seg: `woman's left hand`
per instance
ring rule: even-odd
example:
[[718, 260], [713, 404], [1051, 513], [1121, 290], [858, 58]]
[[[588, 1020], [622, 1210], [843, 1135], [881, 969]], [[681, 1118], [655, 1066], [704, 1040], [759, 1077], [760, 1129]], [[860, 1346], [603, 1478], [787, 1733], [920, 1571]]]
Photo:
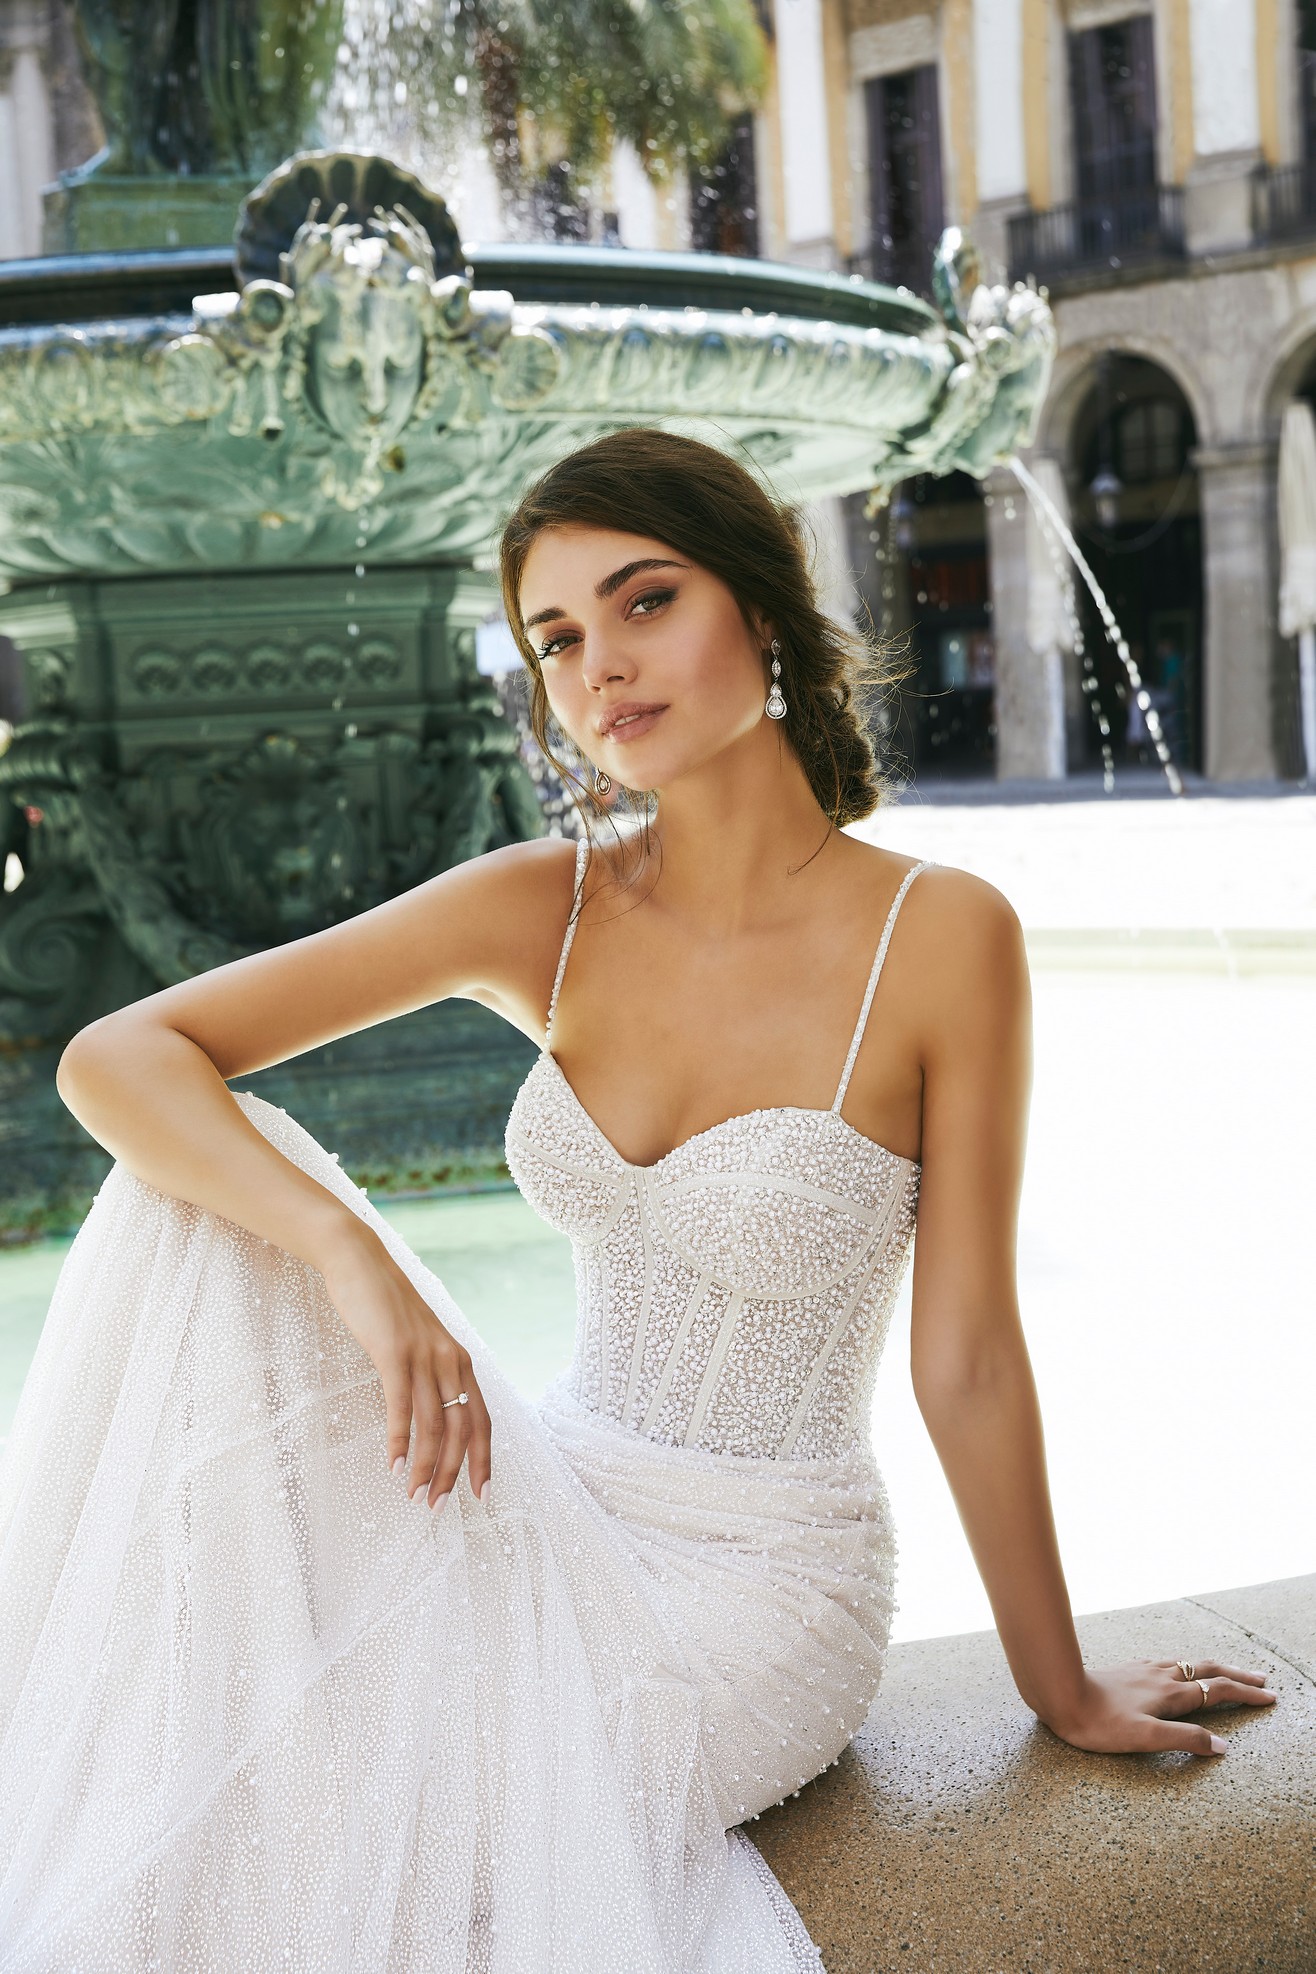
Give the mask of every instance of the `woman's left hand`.
[[[1060, 1738], [1087, 1751], [1113, 1753], [1184, 1750], [1200, 1755], [1225, 1753], [1227, 1744], [1203, 1725], [1189, 1722], [1181, 1717], [1216, 1707], [1272, 1705], [1278, 1696], [1266, 1687], [1264, 1674], [1214, 1662], [1195, 1662], [1193, 1680], [1185, 1680], [1177, 1662], [1139, 1660], [1111, 1668], [1088, 1671], [1078, 1707], [1063, 1718], [1043, 1719]], [[1206, 1682], [1209, 1697], [1204, 1697], [1199, 1680]]]

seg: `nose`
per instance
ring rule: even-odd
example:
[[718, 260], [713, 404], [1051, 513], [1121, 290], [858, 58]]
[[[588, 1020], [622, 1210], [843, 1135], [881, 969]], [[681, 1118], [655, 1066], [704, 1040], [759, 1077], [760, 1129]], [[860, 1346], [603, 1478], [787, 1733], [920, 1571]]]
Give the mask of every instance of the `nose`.
[[633, 683], [637, 670], [634, 661], [617, 648], [606, 632], [586, 636], [581, 678], [591, 691], [602, 691], [611, 685]]

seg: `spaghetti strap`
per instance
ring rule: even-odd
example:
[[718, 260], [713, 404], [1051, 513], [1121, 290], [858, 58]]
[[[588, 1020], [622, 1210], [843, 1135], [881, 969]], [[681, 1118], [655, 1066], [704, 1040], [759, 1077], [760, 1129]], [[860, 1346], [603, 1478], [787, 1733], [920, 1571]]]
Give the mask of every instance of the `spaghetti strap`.
[[544, 1052], [549, 1052], [553, 1022], [561, 986], [583, 901], [583, 882], [588, 854], [588, 840], [582, 836], [577, 843], [575, 866], [574, 893], [547, 1014], [544, 1046]]
[[924, 859], [910, 868], [901, 882], [889, 911], [870, 973], [866, 990], [831, 1110], [840, 1113], [865, 1029], [872, 1002], [898, 912], [905, 895], [915, 877], [936, 860]]

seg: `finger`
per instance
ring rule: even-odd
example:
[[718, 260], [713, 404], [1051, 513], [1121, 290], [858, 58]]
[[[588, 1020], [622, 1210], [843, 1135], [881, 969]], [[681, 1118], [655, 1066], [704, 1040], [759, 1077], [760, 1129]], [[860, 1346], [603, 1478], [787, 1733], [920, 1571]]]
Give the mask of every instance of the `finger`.
[[390, 1469], [401, 1472], [410, 1447], [412, 1423], [412, 1388], [409, 1368], [401, 1363], [382, 1376], [386, 1407], [386, 1455]]
[[1228, 1743], [1205, 1727], [1189, 1723], [1150, 1718], [1147, 1723], [1147, 1747], [1149, 1751], [1182, 1750], [1201, 1756], [1219, 1755], [1226, 1752]]
[[468, 1409], [470, 1413], [467, 1458], [468, 1481], [472, 1490], [478, 1497], [482, 1487], [491, 1479], [491, 1419], [479, 1388], [473, 1381], [469, 1384], [470, 1402]]
[[[469, 1435], [469, 1396], [467, 1404], [450, 1404], [443, 1409], [444, 1431], [433, 1479], [435, 1504], [450, 1493], [461, 1467]], [[455, 1398], [457, 1392], [449, 1391], [446, 1397]], [[469, 1391], [469, 1386], [463, 1385], [459, 1389]]]
[[1270, 1690], [1247, 1681], [1219, 1675], [1213, 1677], [1204, 1673], [1209, 1689], [1209, 1700], [1203, 1700], [1200, 1689], [1195, 1680], [1188, 1690], [1197, 1697], [1190, 1711], [1221, 1706], [1240, 1705], [1266, 1706], [1273, 1703], [1277, 1696]]
[[427, 1498], [444, 1437], [445, 1414], [440, 1409], [432, 1378], [417, 1371], [413, 1385], [413, 1407], [416, 1424], [416, 1434], [411, 1475], [413, 1501]]
[[1194, 1672], [1209, 1680], [1220, 1677], [1256, 1686], [1266, 1686], [1266, 1676], [1263, 1672], [1239, 1668], [1217, 1662], [1208, 1662], [1194, 1665]]

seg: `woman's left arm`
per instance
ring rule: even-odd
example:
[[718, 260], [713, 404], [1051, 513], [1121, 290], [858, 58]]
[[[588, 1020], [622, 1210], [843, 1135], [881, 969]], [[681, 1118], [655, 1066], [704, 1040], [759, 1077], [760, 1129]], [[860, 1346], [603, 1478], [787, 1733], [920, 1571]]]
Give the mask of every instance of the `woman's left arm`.
[[[1002, 893], [962, 871], [936, 872], [938, 897], [920, 915], [918, 974], [925, 983], [922, 1167], [913, 1270], [911, 1369], [916, 1399], [940, 1459], [984, 1583], [1007, 1659], [1022, 1698], [1057, 1735], [1085, 1749], [1117, 1753], [1181, 1748], [1200, 1754], [1224, 1751], [1224, 1741], [1179, 1716], [1201, 1709], [1202, 1693], [1168, 1662], [1139, 1661], [1106, 1670], [1086, 1670], [1076, 1635], [1053, 1520], [1037, 1394], [1020, 1319], [1015, 1256], [1032, 1069], [1031, 994], [1022, 927]], [[1213, 1682], [1212, 1704], [1272, 1703], [1261, 1674], [1212, 1663], [1194, 1668]]]

